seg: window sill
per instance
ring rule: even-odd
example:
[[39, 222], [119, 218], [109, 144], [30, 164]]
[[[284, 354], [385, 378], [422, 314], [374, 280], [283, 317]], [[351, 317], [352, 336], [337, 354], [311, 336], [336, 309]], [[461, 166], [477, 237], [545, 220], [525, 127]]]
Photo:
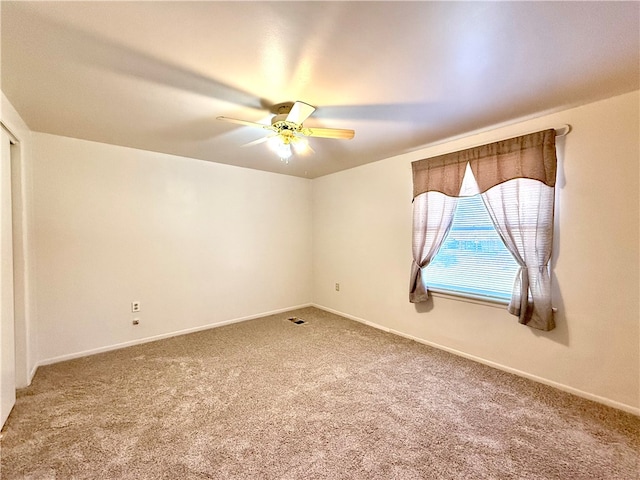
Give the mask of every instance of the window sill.
[[509, 303], [509, 301], [496, 298], [488, 297], [460, 292], [446, 290], [434, 288], [428, 288], [428, 290], [435, 298], [445, 298], [453, 300], [476, 304], [488, 306], [495, 308], [504, 309]]

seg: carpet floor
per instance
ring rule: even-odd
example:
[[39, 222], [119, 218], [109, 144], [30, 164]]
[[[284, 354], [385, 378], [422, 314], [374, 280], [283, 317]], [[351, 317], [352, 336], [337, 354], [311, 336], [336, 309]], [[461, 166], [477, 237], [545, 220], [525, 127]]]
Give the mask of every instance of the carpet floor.
[[[32, 386], [19, 391], [16, 405], [3, 431], [0, 449], [2, 479], [411, 479], [596, 479], [635, 480], [639, 478], [640, 418], [557, 390], [313, 308], [308, 308], [38, 368]], [[293, 315], [306, 321], [298, 326], [288, 320]]]

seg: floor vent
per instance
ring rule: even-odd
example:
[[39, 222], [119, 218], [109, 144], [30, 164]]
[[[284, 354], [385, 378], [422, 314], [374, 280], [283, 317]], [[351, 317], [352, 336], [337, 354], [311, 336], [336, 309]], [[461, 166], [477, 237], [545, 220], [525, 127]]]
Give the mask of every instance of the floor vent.
[[291, 317], [287, 319], [295, 324], [300, 325], [305, 323], [304, 320], [300, 319], [296, 317]]

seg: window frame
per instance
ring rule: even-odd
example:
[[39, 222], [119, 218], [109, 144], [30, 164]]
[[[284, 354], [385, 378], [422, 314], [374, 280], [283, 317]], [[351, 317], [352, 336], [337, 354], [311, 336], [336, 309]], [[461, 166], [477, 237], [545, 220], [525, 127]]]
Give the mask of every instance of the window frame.
[[504, 307], [508, 306], [510, 302], [507, 300], [491, 297], [470, 294], [466, 292], [455, 291], [429, 287], [428, 290], [431, 295], [436, 298], [443, 298], [463, 302], [487, 306], [497, 308], [504, 310]]

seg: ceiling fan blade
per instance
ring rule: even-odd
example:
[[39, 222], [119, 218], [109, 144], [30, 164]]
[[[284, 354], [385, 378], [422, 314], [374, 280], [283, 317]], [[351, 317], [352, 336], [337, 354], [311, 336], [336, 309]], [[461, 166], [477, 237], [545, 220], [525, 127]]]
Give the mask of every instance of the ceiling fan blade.
[[355, 134], [355, 130], [342, 129], [320, 128], [311, 127], [311, 128], [304, 127], [299, 131], [302, 135], [314, 137], [328, 138], [339, 139], [352, 139]]
[[248, 121], [231, 118], [222, 116], [218, 116], [217, 119], [223, 121], [252, 127], [256, 127], [271, 130], [275, 129], [270, 125], [263, 124], [255, 122]]
[[310, 105], [300, 101], [296, 101], [292, 107], [289, 113], [286, 118], [286, 121], [298, 124], [299, 125], [303, 123], [316, 109], [316, 108]]
[[277, 135], [278, 134], [273, 134], [258, 139], [242, 145], [242, 147], [248, 147], [257, 145], [263, 143], [267, 141], [271, 138]]
[[320, 106], [314, 114], [314, 118], [331, 119], [343, 119], [375, 121], [418, 122], [423, 122], [428, 119], [437, 118], [438, 114], [447, 106], [441, 102], [427, 102], [387, 104], [351, 105]]

